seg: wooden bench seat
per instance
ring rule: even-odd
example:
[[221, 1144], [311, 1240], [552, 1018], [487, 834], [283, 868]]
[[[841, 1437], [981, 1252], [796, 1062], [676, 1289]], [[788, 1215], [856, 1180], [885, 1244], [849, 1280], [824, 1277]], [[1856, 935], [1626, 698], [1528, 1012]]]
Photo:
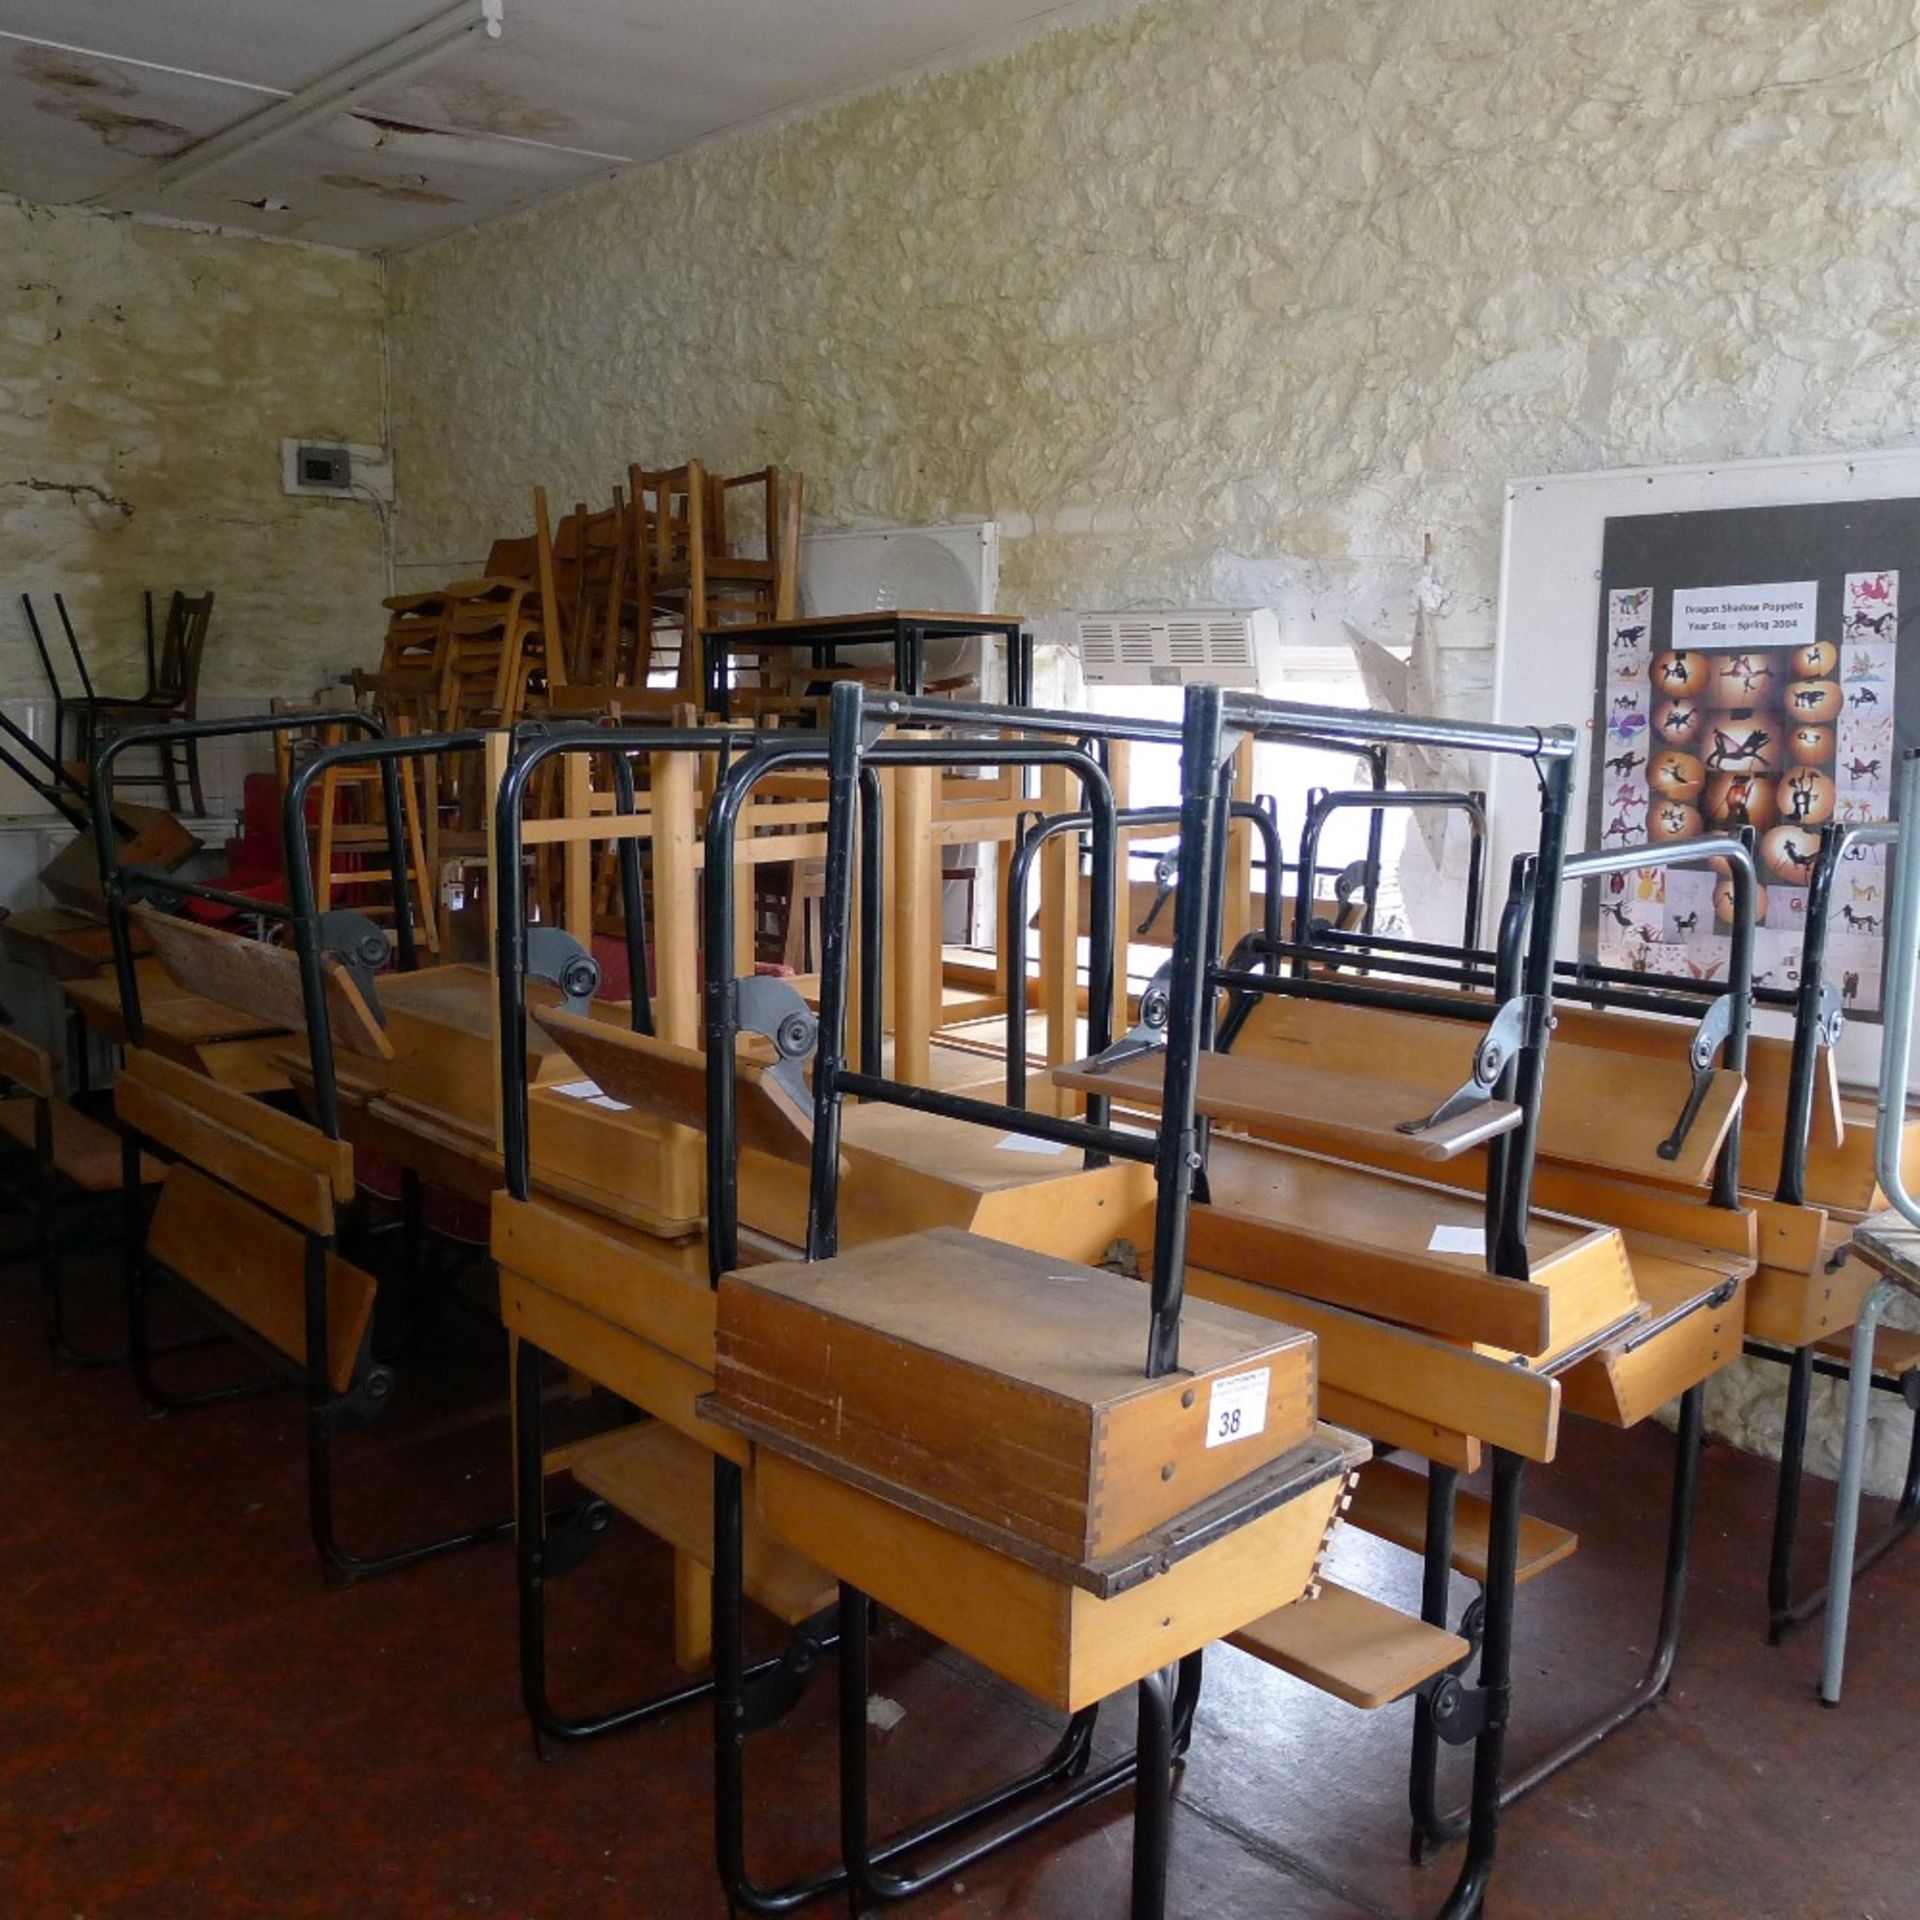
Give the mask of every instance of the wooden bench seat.
[[[1423, 1475], [1386, 1461], [1374, 1460], [1361, 1471], [1347, 1516], [1350, 1525], [1419, 1554], [1425, 1550], [1428, 1482]], [[1475, 1494], [1460, 1492], [1455, 1495], [1451, 1564], [1456, 1571], [1483, 1585], [1487, 1579], [1491, 1516], [1489, 1503]], [[1572, 1556], [1578, 1547], [1578, 1535], [1531, 1515], [1522, 1515], [1515, 1582], [1522, 1585]]]
[[[1521, 1116], [1519, 1107], [1492, 1099], [1417, 1133], [1400, 1132], [1401, 1123], [1419, 1120], [1436, 1109], [1466, 1079], [1475, 1043], [1472, 1029], [1453, 1024], [1454, 1045], [1447, 1063], [1404, 1060], [1390, 1050], [1376, 1056], [1374, 1064], [1392, 1061], [1392, 1076], [1330, 1069], [1315, 1056], [1297, 1055], [1278, 1070], [1276, 1061], [1237, 1053], [1200, 1055], [1196, 1111], [1204, 1116], [1300, 1144], [1338, 1148], [1356, 1143], [1388, 1145], [1412, 1163], [1450, 1160], [1518, 1126]], [[1105, 1095], [1150, 1112], [1159, 1110], [1166, 1058], [1162, 1050], [1137, 1054], [1104, 1071], [1083, 1060], [1054, 1070], [1056, 1084], [1079, 1092]]]
[[1471, 1650], [1462, 1638], [1324, 1578], [1313, 1595], [1304, 1597], [1226, 1636], [1230, 1645], [1360, 1709], [1372, 1710], [1387, 1706], [1468, 1657]]
[[[653, 1420], [627, 1425], [549, 1458], [549, 1472], [563, 1466], [580, 1484], [672, 1547], [710, 1570], [713, 1556], [713, 1451], [663, 1421]], [[749, 1504], [744, 1529], [744, 1586], [749, 1599], [788, 1625], [798, 1625], [832, 1604], [838, 1594], [835, 1578], [769, 1533]]]

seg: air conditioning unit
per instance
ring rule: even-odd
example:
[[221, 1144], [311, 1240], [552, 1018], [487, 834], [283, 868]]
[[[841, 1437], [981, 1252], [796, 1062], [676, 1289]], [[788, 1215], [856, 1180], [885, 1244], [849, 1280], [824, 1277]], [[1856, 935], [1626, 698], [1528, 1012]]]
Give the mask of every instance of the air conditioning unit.
[[1281, 678], [1281, 651], [1278, 613], [1272, 608], [1228, 610], [1084, 613], [1077, 617], [1078, 652], [1085, 681], [1093, 685], [1176, 687], [1198, 682], [1255, 690], [1276, 686]]

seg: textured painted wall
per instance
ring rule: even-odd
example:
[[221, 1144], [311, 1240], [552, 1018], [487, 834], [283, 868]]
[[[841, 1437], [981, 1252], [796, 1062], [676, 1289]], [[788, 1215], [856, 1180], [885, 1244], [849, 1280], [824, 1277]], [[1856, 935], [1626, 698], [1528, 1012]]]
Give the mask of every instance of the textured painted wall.
[[[1472, 710], [1489, 685], [1503, 480], [1519, 473], [1902, 444], [1920, 435], [1916, 15], [1912, 0], [1674, 0], [1617, 8], [1570, 0], [1153, 0], [975, 67], [923, 77], [782, 129], [707, 149], [395, 260], [390, 275], [403, 559], [433, 572], [527, 520], [527, 485], [598, 494], [632, 457], [802, 465], [817, 515], [840, 522], [992, 515], [1003, 523], [1002, 603], [1024, 609], [1250, 599], [1401, 624], [1423, 529], [1439, 537], [1446, 698]], [[1716, 1394], [1721, 1425], [1757, 1445], [1778, 1436], [1777, 1377], [1741, 1375]]]
[[71, 606], [99, 688], [137, 692], [144, 676], [140, 591], [214, 588], [217, 597], [203, 684], [222, 693], [304, 693], [376, 649], [386, 575], [383, 527], [370, 504], [287, 498], [280, 485], [280, 437], [298, 433], [372, 443], [383, 439], [383, 295], [381, 263], [369, 258], [0, 202], [0, 580], [10, 599], [0, 613], [0, 694], [42, 691], [43, 683], [14, 594], [31, 589], [48, 619], [56, 586]]
[[529, 483], [598, 493], [631, 457], [797, 462], [831, 522], [996, 515], [1006, 529], [1002, 601], [1021, 609], [1277, 596], [1331, 615], [1403, 609], [1421, 530], [1434, 527], [1451, 596], [1441, 622], [1455, 703], [1471, 707], [1488, 676], [1502, 481], [1512, 473], [1910, 441], [1920, 424], [1919, 317], [1905, 294], [1920, 249], [1911, 143], [1920, 126], [1912, 0], [1673, 0], [1623, 11], [1575, 0], [1155, 0], [1038, 40], [986, 65], [924, 77], [779, 130], [703, 150], [395, 260], [392, 310], [403, 561], [471, 558], [495, 527], [523, 524]]

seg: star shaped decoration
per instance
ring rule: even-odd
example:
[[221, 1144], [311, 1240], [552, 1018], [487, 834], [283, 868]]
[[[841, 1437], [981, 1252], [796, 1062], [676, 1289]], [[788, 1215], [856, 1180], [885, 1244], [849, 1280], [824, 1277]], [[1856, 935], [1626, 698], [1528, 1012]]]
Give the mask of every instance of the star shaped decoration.
[[[1432, 715], [1438, 712], [1438, 644], [1433, 617], [1441, 599], [1430, 533], [1424, 540], [1422, 564], [1414, 592], [1414, 622], [1411, 648], [1405, 660], [1350, 621], [1344, 623], [1372, 709], [1402, 715]], [[1459, 751], [1405, 743], [1389, 750], [1388, 771], [1391, 784], [1407, 790], [1467, 791], [1472, 783], [1469, 757]], [[1451, 813], [1436, 809], [1418, 809], [1414, 814], [1434, 869], [1441, 869]]]

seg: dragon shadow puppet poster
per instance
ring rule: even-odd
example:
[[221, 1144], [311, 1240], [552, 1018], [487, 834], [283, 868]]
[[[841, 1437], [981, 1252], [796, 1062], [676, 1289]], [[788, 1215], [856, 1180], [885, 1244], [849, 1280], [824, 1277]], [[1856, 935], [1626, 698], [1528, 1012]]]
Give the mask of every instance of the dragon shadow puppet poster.
[[[1920, 613], [1920, 501], [1893, 500], [1612, 517], [1604, 525], [1599, 644], [1601, 670], [1587, 844], [1609, 848], [1677, 842], [1749, 825], [1757, 840], [1756, 985], [1796, 988], [1809, 882], [1823, 826], [1890, 819], [1895, 768], [1902, 749], [1920, 742], [1920, 670], [1900, 671], [1901, 656]], [[1587, 951], [1603, 965], [1724, 980], [1730, 954], [1731, 881], [1705, 861], [1609, 876], [1586, 907]], [[1887, 883], [1886, 848], [1855, 845], [1844, 859], [1832, 896], [1826, 969], [1850, 1014], [1873, 1016], [1880, 1006]]]

